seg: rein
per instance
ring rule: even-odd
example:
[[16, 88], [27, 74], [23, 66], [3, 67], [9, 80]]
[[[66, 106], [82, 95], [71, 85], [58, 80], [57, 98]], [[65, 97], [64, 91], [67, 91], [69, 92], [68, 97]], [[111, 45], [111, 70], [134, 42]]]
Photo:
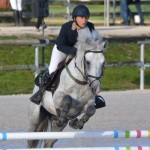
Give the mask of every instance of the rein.
[[65, 67], [67, 71], [67, 72], [72, 79], [77, 83], [81, 85], [84, 85], [89, 84], [85, 81], [81, 81], [75, 78], [71, 73], [69, 69], [67, 64], [65, 62]]

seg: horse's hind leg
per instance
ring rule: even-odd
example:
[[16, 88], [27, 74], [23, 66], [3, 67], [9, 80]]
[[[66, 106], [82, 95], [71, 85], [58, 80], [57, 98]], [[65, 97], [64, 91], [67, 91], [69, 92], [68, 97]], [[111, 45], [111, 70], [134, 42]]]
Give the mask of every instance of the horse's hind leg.
[[[39, 132], [44, 130], [45, 126], [47, 122], [46, 121], [47, 113], [45, 113], [44, 109], [39, 105], [37, 105], [31, 102], [29, 108], [29, 127], [28, 131], [31, 132]], [[28, 146], [26, 147], [31, 148], [36, 148], [38, 146], [39, 140], [28, 140], [28, 144], [27, 142]], [[43, 125], [44, 123], [45, 125]]]
[[68, 95], [65, 95], [62, 100], [62, 104], [59, 110], [57, 110], [58, 116], [58, 121], [57, 122], [58, 126], [63, 126], [63, 124], [64, 124], [68, 121], [67, 116], [68, 113], [70, 109], [72, 102], [72, 97]]
[[[72, 103], [72, 98], [68, 95], [66, 95], [63, 97], [62, 104], [59, 110], [57, 110], [58, 116], [59, 117], [53, 117], [55, 116], [49, 117], [49, 123], [51, 123], [51, 132], [55, 132], [62, 131], [66, 126], [68, 122], [67, 115], [70, 109], [70, 107]], [[44, 146], [45, 148], [52, 147], [53, 147], [54, 143], [58, 140], [54, 139], [50, 139], [52, 140], [45, 140], [44, 143], [45, 143]]]
[[[60, 127], [61, 126], [58, 126], [57, 122], [57, 118], [53, 116], [52, 117], [48, 119], [50, 119], [49, 122], [51, 127], [50, 129], [49, 127], [50, 131], [49, 130], [46, 132], [58, 132], [63, 130], [66, 126], [68, 122], [67, 122]], [[53, 147], [53, 146], [58, 139], [46, 139], [48, 140], [44, 140], [44, 148], [46, 148]]]

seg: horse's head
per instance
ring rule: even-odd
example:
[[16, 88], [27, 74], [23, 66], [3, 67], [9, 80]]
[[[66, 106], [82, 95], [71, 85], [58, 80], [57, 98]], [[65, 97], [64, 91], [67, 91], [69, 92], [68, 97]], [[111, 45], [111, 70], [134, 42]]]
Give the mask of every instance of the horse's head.
[[77, 56], [82, 62], [82, 69], [84, 76], [84, 77], [89, 84], [90, 87], [92, 92], [94, 95], [100, 92], [100, 80], [103, 73], [104, 66], [105, 60], [104, 53], [106, 50], [107, 41], [103, 41], [102, 37], [100, 36], [96, 30], [95, 29], [92, 33], [90, 32], [85, 32], [82, 30], [80, 34], [79, 32], [79, 36], [77, 46], [78, 52]]

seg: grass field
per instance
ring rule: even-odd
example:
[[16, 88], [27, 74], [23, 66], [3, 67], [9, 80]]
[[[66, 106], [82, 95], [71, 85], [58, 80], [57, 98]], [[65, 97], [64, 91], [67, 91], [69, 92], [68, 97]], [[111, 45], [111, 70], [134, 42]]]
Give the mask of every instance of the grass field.
[[[139, 89], [140, 77], [140, 69], [136, 67], [130, 67], [132, 66], [128, 67], [112, 67], [108, 68], [106, 67], [104, 71], [104, 74], [101, 81], [102, 83], [102, 91], [119, 90]], [[0, 95], [13, 94], [20, 94], [31, 93], [34, 83], [34, 72], [30, 70], [31, 71], [28, 70], [24, 71], [6, 71], [0, 72], [0, 85], [1, 89], [0, 91]], [[27, 65], [34, 64], [34, 49], [33, 47], [25, 46], [1, 46], [0, 49], [0, 65], [2, 66], [13, 65]], [[106, 61], [110, 63], [113, 62], [136, 61], [140, 61], [140, 52], [139, 47], [140, 46], [135, 43], [109, 43], [107, 52], [105, 55]], [[145, 88], [150, 88], [150, 68], [146, 68], [145, 71]], [[146, 61], [150, 61], [150, 46], [146, 45], [145, 50], [145, 59]], [[49, 61], [51, 53], [52, 45], [46, 48], [46, 63], [49, 63]]]

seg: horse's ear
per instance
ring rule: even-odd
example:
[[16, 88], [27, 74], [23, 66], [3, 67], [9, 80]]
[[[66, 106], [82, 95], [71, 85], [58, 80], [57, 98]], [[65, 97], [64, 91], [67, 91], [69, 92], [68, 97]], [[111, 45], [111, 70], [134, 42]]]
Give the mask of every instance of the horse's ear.
[[107, 50], [108, 41], [106, 40], [104, 41], [102, 41], [103, 50], [104, 54]]
[[108, 41], [106, 40], [102, 42], [104, 48], [106, 48], [108, 44]]

